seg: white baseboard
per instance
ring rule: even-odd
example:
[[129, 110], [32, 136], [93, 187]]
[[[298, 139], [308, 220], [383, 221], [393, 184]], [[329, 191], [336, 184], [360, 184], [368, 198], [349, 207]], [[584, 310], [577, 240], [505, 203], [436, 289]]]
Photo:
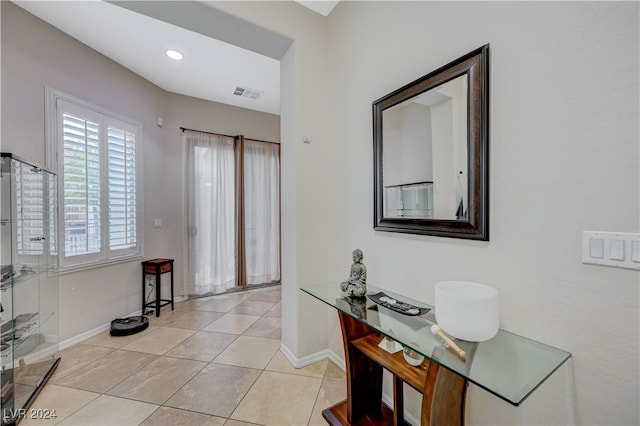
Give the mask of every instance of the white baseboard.
[[110, 323], [108, 323], [95, 328], [82, 333], [60, 342], [59, 347], [61, 351], [81, 342], [104, 332], [110, 329]]
[[[61, 351], [83, 341], [102, 333], [110, 329], [111, 325], [111, 320], [109, 322], [70, 338], [60, 342], [59, 347]], [[176, 303], [188, 300], [188, 296], [174, 296], [174, 303]], [[141, 311], [136, 311], [124, 316], [123, 317], [137, 316], [141, 316]]]
[[329, 359], [345, 372], [346, 369], [344, 360], [332, 351], [328, 349], [323, 350], [298, 359], [289, 348], [281, 341], [280, 350], [290, 363], [296, 368], [302, 368], [306, 366], [325, 359]]
[[[290, 363], [296, 368], [302, 368], [306, 366], [325, 359], [329, 359], [331, 361], [344, 371], [346, 371], [345, 361], [329, 348], [306, 356], [298, 359], [289, 348], [283, 343], [280, 344], [280, 350]], [[413, 426], [420, 426], [420, 419], [418, 419], [405, 409], [404, 418], [406, 422]], [[393, 396], [383, 392], [382, 397], [382, 401], [393, 410]]]
[[[101, 325], [90, 330], [84, 332], [60, 342], [59, 347], [60, 350], [63, 350], [88, 339], [96, 336], [110, 329], [111, 325], [111, 320], [108, 323]], [[124, 317], [135, 316], [140, 316], [142, 311], [137, 311], [124, 316]]]

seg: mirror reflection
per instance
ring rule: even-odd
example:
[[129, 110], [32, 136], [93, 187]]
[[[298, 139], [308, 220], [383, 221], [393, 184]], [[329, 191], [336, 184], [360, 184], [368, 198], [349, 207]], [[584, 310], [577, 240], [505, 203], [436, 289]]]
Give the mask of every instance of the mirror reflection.
[[489, 48], [487, 44], [399, 88], [373, 102], [373, 130], [374, 230], [379, 231], [405, 233], [488, 241], [488, 220], [489, 216], [488, 187]]
[[415, 96], [383, 111], [383, 184], [384, 188], [383, 207], [385, 218], [409, 218], [466, 220], [468, 193], [466, 172], [468, 167], [467, 132], [468, 107], [467, 103], [468, 81], [466, 73], [443, 84]]

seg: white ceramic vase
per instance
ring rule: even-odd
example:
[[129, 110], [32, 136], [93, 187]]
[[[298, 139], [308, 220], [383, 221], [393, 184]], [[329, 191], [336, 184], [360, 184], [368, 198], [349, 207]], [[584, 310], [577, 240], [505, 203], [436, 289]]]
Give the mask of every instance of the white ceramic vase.
[[463, 281], [446, 281], [435, 284], [435, 315], [439, 326], [448, 334], [456, 338], [469, 341], [479, 342], [491, 339], [497, 334], [499, 327], [499, 316], [497, 290], [489, 286], [479, 283]]

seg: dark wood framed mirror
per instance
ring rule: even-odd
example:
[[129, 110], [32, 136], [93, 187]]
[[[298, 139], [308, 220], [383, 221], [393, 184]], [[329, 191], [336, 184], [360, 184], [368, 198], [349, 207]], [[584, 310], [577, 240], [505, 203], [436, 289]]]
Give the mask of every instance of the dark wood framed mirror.
[[488, 43], [373, 102], [374, 176], [374, 230], [489, 241], [488, 169], [489, 49]]

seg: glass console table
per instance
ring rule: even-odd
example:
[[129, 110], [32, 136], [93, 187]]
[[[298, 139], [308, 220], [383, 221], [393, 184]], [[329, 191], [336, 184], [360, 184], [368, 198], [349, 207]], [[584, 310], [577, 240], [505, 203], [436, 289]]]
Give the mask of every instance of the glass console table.
[[[360, 298], [343, 297], [337, 282], [301, 287], [302, 291], [338, 310], [342, 331], [347, 371], [347, 400], [325, 410], [322, 415], [330, 424], [366, 424], [371, 421], [375, 424], [404, 424], [402, 387], [403, 381], [423, 394], [421, 424], [464, 424], [465, 393], [469, 381], [517, 407], [572, 355], [568, 352], [501, 330], [493, 339], [480, 343], [454, 340], [466, 353], [466, 361], [459, 358], [441, 338], [431, 333], [431, 326], [436, 323], [433, 307], [426, 304], [368, 284], [367, 296], [382, 292], [398, 301], [422, 308], [431, 309], [428, 313], [412, 316], [396, 312], [372, 301], [370, 297]], [[378, 346], [384, 335], [424, 356], [425, 360], [420, 366], [414, 367], [405, 362], [401, 351], [391, 354]], [[382, 367], [393, 375], [395, 413], [381, 403]]]

